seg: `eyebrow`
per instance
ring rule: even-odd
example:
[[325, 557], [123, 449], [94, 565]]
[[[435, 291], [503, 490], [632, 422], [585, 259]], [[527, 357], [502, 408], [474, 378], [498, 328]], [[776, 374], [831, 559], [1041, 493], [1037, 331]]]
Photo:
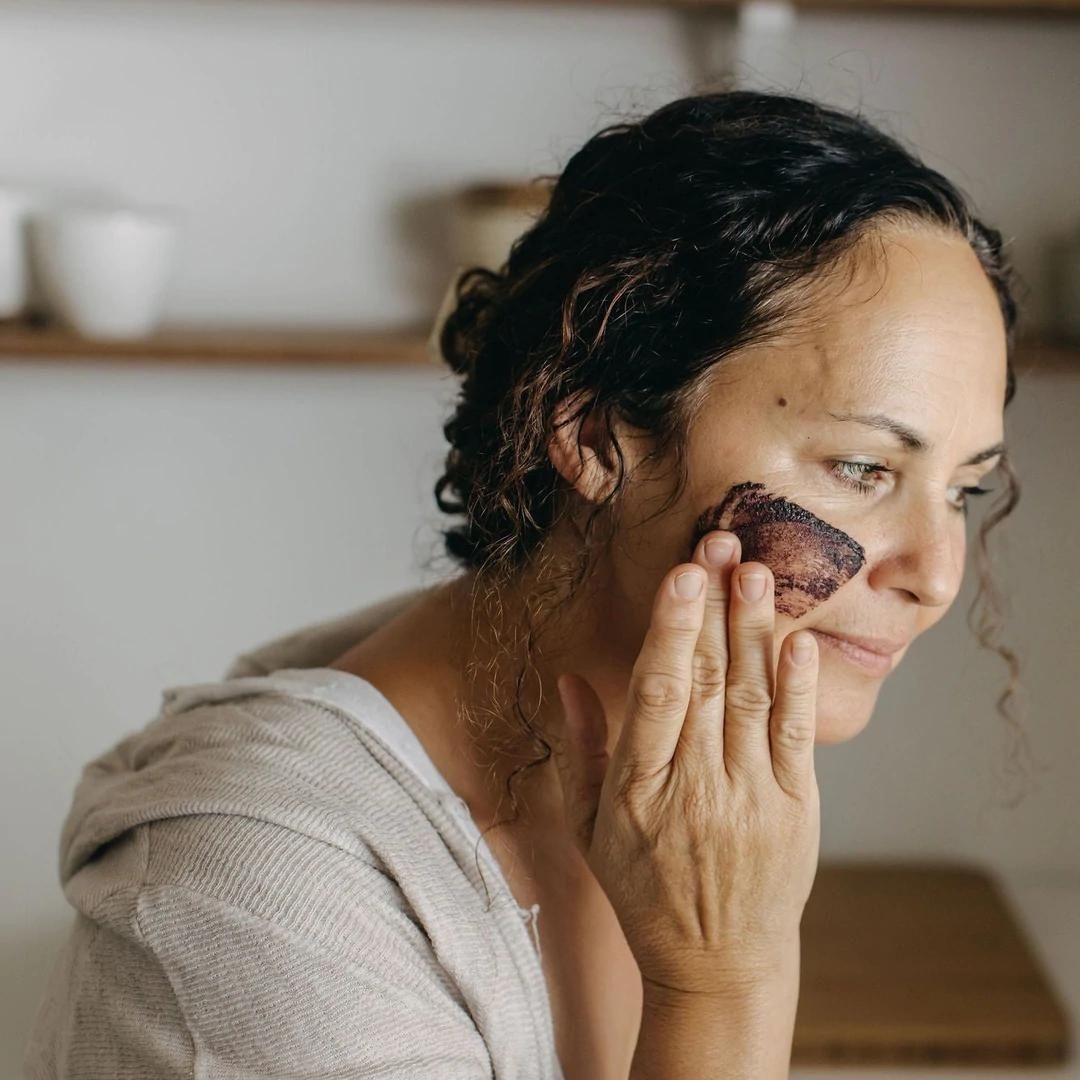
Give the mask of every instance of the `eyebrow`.
[[[854, 422], [888, 432], [895, 436], [906, 449], [916, 452], [928, 452], [932, 447], [930, 441], [909, 426], [895, 419], [881, 413], [838, 413], [829, 411], [828, 415], [834, 420], [842, 422]], [[1005, 451], [1005, 444], [1000, 442], [975, 454], [961, 465], [976, 465]]]

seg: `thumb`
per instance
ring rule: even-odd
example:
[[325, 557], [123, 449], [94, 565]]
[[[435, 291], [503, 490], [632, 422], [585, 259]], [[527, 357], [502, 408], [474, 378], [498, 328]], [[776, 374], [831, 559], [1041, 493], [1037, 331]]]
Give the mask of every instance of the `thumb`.
[[565, 672], [556, 683], [563, 710], [566, 739], [562, 753], [556, 754], [556, 764], [563, 796], [567, 824], [580, 851], [587, 859], [592, 843], [592, 836], [609, 759], [606, 747], [607, 726], [602, 704], [590, 684], [580, 676]]

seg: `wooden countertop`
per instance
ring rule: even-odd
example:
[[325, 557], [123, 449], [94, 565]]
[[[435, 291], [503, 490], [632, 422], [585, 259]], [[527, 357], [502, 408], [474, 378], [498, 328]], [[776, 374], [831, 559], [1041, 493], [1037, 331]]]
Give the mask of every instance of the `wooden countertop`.
[[[1038, 875], [1002, 874], [996, 872], [992, 875], [1028, 944], [1037, 963], [1041, 966], [1072, 1023], [1080, 1016], [1080, 874], [1079, 870], [1074, 877], [1056, 879]], [[964, 1066], [959, 1064], [874, 1066], [866, 1065], [794, 1065], [790, 1074], [792, 1080], [992, 1080], [1024, 1080], [1037, 1077], [1043, 1080], [1080, 1080], [1080, 1058], [1074, 1049], [1063, 1065]]]

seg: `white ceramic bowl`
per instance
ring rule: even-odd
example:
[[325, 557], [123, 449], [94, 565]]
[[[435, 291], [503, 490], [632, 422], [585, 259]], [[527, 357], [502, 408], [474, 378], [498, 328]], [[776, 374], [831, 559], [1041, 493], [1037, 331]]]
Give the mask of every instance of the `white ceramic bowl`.
[[30, 253], [39, 283], [48, 305], [62, 322], [87, 337], [107, 339], [132, 339], [150, 334], [159, 323], [166, 287], [171, 275], [181, 214], [171, 207], [55, 207], [29, 216]]

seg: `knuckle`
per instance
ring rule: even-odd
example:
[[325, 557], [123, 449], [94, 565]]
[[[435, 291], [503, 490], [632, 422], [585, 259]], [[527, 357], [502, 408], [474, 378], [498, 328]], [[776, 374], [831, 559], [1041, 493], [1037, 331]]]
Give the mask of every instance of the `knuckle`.
[[668, 616], [657, 624], [664, 640], [679, 648], [695, 642], [699, 633], [698, 621], [692, 611]]
[[804, 679], [796, 682], [787, 682], [784, 692], [785, 699], [801, 708], [816, 699], [817, 688], [815, 679]]
[[628, 767], [623, 773], [614, 788], [612, 798], [617, 814], [631, 834], [639, 839], [651, 837], [654, 832], [654, 813], [653, 809], [658, 778], [656, 774], [641, 770], [636, 767]]
[[633, 709], [647, 713], [654, 712], [668, 712], [682, 705], [686, 696], [682, 681], [673, 673], [653, 670], [636, 673], [632, 681], [630, 691], [630, 704]]
[[762, 681], [757, 679], [741, 679], [733, 682], [728, 685], [726, 693], [726, 703], [736, 711], [750, 713], [768, 712], [772, 705], [772, 701], [768, 686]]
[[726, 687], [727, 677], [726, 665], [717, 657], [709, 654], [695, 653], [692, 663], [693, 681], [693, 688], [698, 695], [705, 698], [713, 698], [722, 696]]
[[789, 719], [777, 725], [773, 731], [772, 737], [775, 744], [784, 749], [802, 751], [813, 745], [815, 738], [815, 726], [800, 719], [796, 720]]
[[742, 607], [734, 615], [741, 635], [748, 635], [752, 638], [770, 636], [774, 627], [775, 619], [774, 610], [770, 608], [763, 611]]
[[729, 605], [729, 590], [722, 580], [708, 590], [704, 604], [707, 618], [726, 618]]

